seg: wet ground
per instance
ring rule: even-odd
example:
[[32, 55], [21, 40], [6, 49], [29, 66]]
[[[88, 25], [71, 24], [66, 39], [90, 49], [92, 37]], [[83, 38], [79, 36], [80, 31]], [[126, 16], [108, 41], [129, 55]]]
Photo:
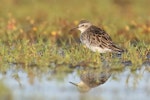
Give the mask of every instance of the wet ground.
[[82, 93], [78, 91], [77, 87], [69, 83], [70, 81], [73, 82], [77, 83], [81, 81], [79, 70], [80, 69], [75, 69], [67, 74], [62, 75], [61, 73], [59, 77], [59, 75], [54, 75], [57, 74], [50, 70], [44, 73], [40, 72], [35, 68], [35, 70], [33, 67], [32, 71], [33, 73], [26, 72], [26, 71], [20, 68], [20, 69], [14, 67], [10, 69], [5, 73], [0, 73], [0, 81], [11, 91], [12, 99], [4, 99], [7, 100], [88, 100], [118, 100], [149, 100], [150, 96], [150, 77], [149, 79], [150, 74], [149, 69], [150, 65], [143, 65], [142, 68], [141, 68], [134, 72], [131, 72], [128, 67], [123, 71], [121, 72], [113, 72], [106, 82], [103, 84], [91, 89], [91, 90], [85, 93]]

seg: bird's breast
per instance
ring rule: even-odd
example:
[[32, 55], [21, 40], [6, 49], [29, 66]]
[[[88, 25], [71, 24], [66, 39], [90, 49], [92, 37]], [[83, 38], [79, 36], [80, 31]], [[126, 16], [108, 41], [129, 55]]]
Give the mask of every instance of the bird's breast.
[[83, 32], [84, 33], [81, 33], [80, 37], [80, 41], [84, 44], [86, 45], [89, 44], [89, 41], [87, 33]]

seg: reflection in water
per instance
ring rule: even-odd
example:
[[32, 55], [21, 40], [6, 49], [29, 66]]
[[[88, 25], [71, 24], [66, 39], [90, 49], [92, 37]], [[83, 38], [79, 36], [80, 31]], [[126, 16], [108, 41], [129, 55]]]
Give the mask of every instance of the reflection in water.
[[[12, 95], [12, 99], [15, 100], [113, 100], [145, 100], [149, 100], [150, 96], [149, 97], [150, 89], [150, 80], [149, 75], [150, 77], [150, 72], [146, 69], [150, 67], [146, 65], [135, 71], [131, 71], [128, 67], [124, 70], [119, 72], [119, 71], [114, 72], [110, 71], [109, 66], [105, 66], [102, 68], [95, 69], [84, 67], [82, 70], [81, 66], [79, 70], [73, 69], [73, 72], [69, 72], [67, 73], [59, 69], [57, 74], [57, 69], [55, 74], [54, 74], [50, 68], [47, 72], [41, 72], [35, 68], [29, 70], [32, 71], [27, 73], [25, 70], [13, 67], [5, 73], [4, 74], [0, 72], [0, 78], [1, 82], [5, 85], [5, 87], [9, 89], [8, 91], [1, 88], [0, 89], [2, 92], [7, 91], [4, 93], [9, 94], [7, 93], [11, 92], [10, 95]], [[80, 80], [89, 87], [90, 87], [90, 89], [94, 88], [93, 91], [89, 91], [88, 93], [79, 93], [73, 85], [68, 82], [70, 81], [75, 82], [79, 82]], [[99, 81], [102, 79], [107, 79], [103, 81]], [[101, 87], [100, 84], [105, 84]], [[58, 75], [62, 77], [62, 78], [58, 77]], [[5, 97], [9, 95], [4, 95]], [[61, 73], [65, 73], [65, 75], [63, 74]], [[76, 84], [77, 85], [80, 83]]]
[[82, 71], [81, 69], [80, 76], [81, 81], [80, 82], [76, 84], [77, 83], [69, 82], [72, 84], [78, 87], [79, 91], [82, 92], [88, 92], [89, 90], [98, 86], [105, 83], [109, 78], [111, 75], [110, 69], [107, 65], [106, 67], [94, 69], [92, 68], [84, 68]]

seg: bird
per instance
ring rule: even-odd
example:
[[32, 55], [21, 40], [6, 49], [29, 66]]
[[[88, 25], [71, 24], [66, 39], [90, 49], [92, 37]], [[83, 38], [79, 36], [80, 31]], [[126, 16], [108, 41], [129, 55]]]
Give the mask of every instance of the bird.
[[80, 92], [84, 93], [89, 91], [93, 88], [98, 87], [100, 85], [104, 84], [109, 79], [111, 75], [110, 68], [100, 69], [102, 70], [98, 69], [95, 69], [89, 68], [85, 70], [83, 70], [81, 71], [80, 76], [81, 81], [79, 83], [69, 82], [72, 84], [76, 86]]
[[119, 54], [123, 53], [125, 51], [120, 47], [119, 47], [113, 42], [111, 38], [106, 31], [94, 25], [90, 22], [86, 20], [81, 20], [78, 25], [78, 26], [71, 29], [70, 31], [72, 31], [76, 29], [80, 30], [81, 33], [80, 38], [81, 43], [85, 45], [88, 48], [94, 52], [104, 53], [111, 52]]

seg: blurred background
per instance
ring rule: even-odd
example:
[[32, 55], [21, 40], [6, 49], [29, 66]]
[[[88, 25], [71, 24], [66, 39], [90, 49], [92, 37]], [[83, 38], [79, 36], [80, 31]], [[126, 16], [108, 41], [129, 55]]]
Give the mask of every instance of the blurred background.
[[[85, 19], [90, 21], [94, 24], [104, 28], [112, 37], [113, 38], [115, 37], [116, 42], [122, 40], [122, 42], [132, 39], [138, 39], [147, 41], [145, 42], [149, 42], [149, 41], [148, 37], [144, 37], [147, 36], [150, 31], [150, 17], [149, 5], [150, 1], [148, 0], [106, 0], [91, 0], [93, 1], [87, 0], [81, 0], [83, 1], [75, 0], [40, 0], [30, 0], [32, 1], [24, 0], [1, 0], [0, 9], [0, 13], [1, 29], [0, 34], [4, 34], [5, 29], [3, 27], [5, 26], [6, 28], [14, 30], [19, 32], [12, 38], [28, 38], [32, 41], [38, 37], [39, 35], [44, 38], [51, 37], [51, 36], [55, 37], [59, 37], [59, 39], [65, 37], [65, 38], [69, 36], [71, 34], [68, 34], [68, 30], [77, 24], [81, 19]], [[76, 35], [78, 34], [72, 34], [76, 36]], [[119, 37], [116, 35], [120, 35]]]

